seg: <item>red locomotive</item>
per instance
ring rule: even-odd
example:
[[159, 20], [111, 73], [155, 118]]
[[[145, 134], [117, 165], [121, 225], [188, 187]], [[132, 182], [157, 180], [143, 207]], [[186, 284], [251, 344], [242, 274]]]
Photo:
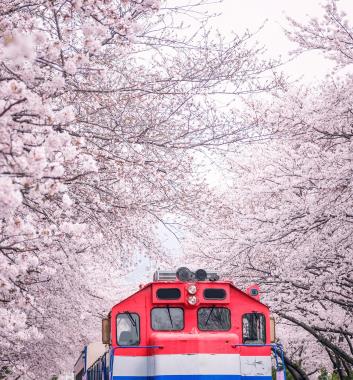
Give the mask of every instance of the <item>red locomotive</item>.
[[155, 272], [154, 281], [114, 306], [110, 311], [108, 319], [103, 320], [103, 343], [106, 351], [101, 355], [104, 346], [94, 349], [100, 353], [93, 364], [90, 344], [86, 347], [75, 367], [75, 380], [239, 380], [272, 379], [271, 360], [271, 343], [274, 339], [274, 326], [271, 321], [268, 307], [260, 302], [259, 290], [256, 285], [248, 288], [246, 293], [235, 287], [233, 283], [228, 281], [220, 281], [216, 273], [207, 273], [202, 269], [192, 272], [184, 267], [175, 272]]

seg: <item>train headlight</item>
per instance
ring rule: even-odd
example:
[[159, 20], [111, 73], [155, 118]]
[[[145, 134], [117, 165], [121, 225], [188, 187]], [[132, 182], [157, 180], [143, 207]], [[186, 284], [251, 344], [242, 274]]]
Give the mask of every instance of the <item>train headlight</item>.
[[189, 304], [192, 305], [196, 305], [197, 301], [197, 299], [195, 295], [192, 295], [187, 298], [189, 299], [187, 299]]
[[197, 291], [197, 289], [195, 285], [192, 284], [188, 286], [187, 289], [188, 293], [191, 295], [195, 295]]

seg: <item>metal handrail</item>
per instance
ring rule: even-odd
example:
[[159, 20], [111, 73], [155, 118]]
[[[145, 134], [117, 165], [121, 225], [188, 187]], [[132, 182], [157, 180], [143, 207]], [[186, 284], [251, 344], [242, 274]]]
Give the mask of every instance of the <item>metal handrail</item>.
[[277, 344], [235, 344], [231, 346], [234, 347], [243, 346], [248, 347], [266, 347], [266, 346], [270, 347], [277, 346]]
[[124, 348], [152, 348], [150, 349], [154, 348], [158, 348], [160, 349], [164, 347], [159, 345], [144, 346], [138, 345], [140, 346], [115, 346], [111, 347], [111, 349]]

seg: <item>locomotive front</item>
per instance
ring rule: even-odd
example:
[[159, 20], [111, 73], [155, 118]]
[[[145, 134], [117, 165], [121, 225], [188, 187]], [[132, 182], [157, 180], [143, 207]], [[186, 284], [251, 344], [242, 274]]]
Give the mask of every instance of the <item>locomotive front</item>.
[[103, 325], [104, 343], [109, 344], [109, 362], [105, 377], [98, 378], [118, 380], [216, 380], [257, 379], [268, 380], [272, 379], [271, 373], [270, 320], [268, 307], [259, 301], [258, 287], [254, 286], [244, 293], [230, 282], [220, 280], [216, 274], [199, 270], [194, 273], [185, 268], [181, 268], [176, 272], [156, 272], [153, 282], [143, 287], [139, 291], [113, 307], [108, 320]]

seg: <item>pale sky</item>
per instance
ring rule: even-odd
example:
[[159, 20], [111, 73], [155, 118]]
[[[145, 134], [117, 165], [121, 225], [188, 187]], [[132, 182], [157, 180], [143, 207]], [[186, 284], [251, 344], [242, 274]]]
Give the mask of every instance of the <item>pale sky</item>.
[[[218, 18], [213, 21], [213, 26], [227, 35], [233, 30], [238, 33], [242, 33], [245, 30], [255, 31], [266, 21], [264, 29], [257, 34], [256, 39], [267, 48], [269, 56], [275, 57], [280, 55], [284, 58], [288, 57], [288, 52], [296, 46], [288, 40], [282, 29], [288, 27], [287, 15], [295, 19], [300, 22], [304, 22], [313, 17], [320, 17], [323, 13], [322, 7], [323, 1], [312, 0], [224, 0], [222, 4], [213, 5], [213, 10], [221, 14]], [[323, 59], [321, 55], [311, 52], [303, 55], [285, 66], [283, 70], [293, 78], [303, 77], [304, 81], [311, 82], [323, 78], [330, 70], [331, 66], [331, 62]], [[345, 11], [350, 19], [353, 20], [353, 4], [352, 0], [339, 0], [338, 5], [339, 9]]]

